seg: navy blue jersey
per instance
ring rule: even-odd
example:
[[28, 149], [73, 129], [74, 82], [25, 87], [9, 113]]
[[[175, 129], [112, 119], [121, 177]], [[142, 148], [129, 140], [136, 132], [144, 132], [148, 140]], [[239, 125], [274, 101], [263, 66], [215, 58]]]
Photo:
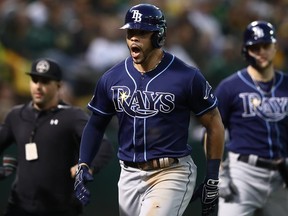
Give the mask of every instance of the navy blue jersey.
[[209, 84], [198, 69], [187, 65], [171, 54], [164, 52], [164, 56], [157, 68], [147, 73], [142, 74], [134, 68], [131, 56], [105, 73], [99, 80], [93, 97], [87, 107], [92, 111], [98, 114], [110, 116], [117, 115], [120, 127], [118, 136], [119, 140], [119, 147], [118, 156], [120, 160], [143, 162], [154, 158], [165, 157], [182, 157], [191, 154], [191, 147], [187, 144], [188, 138], [188, 130], [191, 111], [197, 116], [201, 115], [217, 106], [217, 100], [213, 94]]
[[252, 80], [247, 71], [247, 69], [244, 69], [232, 75], [221, 82], [215, 91], [217, 97], [219, 102], [219, 108], [223, 122], [229, 133], [229, 140], [227, 144], [227, 149], [234, 152], [242, 154], [254, 154], [266, 158], [277, 158], [285, 156], [287, 157], [288, 139], [288, 76], [283, 74], [282, 72], [275, 72], [275, 76], [270, 90], [263, 90]]

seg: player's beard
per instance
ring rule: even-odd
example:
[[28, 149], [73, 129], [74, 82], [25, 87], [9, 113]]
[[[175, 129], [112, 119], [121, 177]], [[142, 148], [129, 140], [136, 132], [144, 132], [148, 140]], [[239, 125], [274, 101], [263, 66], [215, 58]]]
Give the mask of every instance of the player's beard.
[[255, 62], [252, 66], [260, 72], [258, 73], [263, 73], [269, 68], [273, 65], [273, 60], [267, 60], [267, 61], [263, 63], [259, 62], [255, 59]]

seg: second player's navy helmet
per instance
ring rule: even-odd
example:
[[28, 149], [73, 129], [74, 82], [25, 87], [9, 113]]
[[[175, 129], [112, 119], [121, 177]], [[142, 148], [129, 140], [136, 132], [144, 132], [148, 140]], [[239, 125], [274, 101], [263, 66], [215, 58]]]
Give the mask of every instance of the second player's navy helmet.
[[166, 21], [162, 12], [159, 8], [153, 5], [149, 4], [139, 4], [134, 6], [127, 11], [125, 19], [125, 24], [120, 28], [123, 29], [138, 29], [142, 30], [155, 32], [152, 36], [152, 45], [157, 48], [162, 47], [164, 44], [166, 36], [166, 31], [167, 27], [166, 25]]
[[276, 43], [275, 30], [272, 24], [268, 22], [264, 21], [254, 21], [249, 24], [244, 32], [243, 39], [243, 46], [248, 46], [260, 43]]
[[275, 30], [272, 24], [268, 22], [264, 21], [252, 21], [246, 28], [243, 35], [243, 40], [242, 51], [241, 49], [242, 54], [248, 63], [255, 67], [257, 67], [255, 59], [248, 54], [247, 46], [248, 47], [255, 44], [264, 43], [276, 43]]

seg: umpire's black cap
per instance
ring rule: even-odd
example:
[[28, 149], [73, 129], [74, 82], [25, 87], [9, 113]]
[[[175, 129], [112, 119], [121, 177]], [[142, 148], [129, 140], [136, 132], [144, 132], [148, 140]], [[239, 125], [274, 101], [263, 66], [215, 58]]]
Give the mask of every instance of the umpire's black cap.
[[45, 58], [41, 58], [36, 60], [32, 63], [31, 72], [29, 72], [25, 73], [31, 76], [37, 76], [50, 79], [53, 80], [60, 81], [62, 78], [62, 71], [59, 65], [53, 60]]

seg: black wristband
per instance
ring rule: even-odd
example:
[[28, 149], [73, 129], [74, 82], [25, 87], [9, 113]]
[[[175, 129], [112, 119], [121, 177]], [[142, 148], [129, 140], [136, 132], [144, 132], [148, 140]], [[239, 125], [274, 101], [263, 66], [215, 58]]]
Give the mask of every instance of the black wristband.
[[219, 169], [221, 161], [221, 159], [208, 159], [207, 162], [207, 171], [206, 178], [211, 179], [218, 179], [219, 177]]

